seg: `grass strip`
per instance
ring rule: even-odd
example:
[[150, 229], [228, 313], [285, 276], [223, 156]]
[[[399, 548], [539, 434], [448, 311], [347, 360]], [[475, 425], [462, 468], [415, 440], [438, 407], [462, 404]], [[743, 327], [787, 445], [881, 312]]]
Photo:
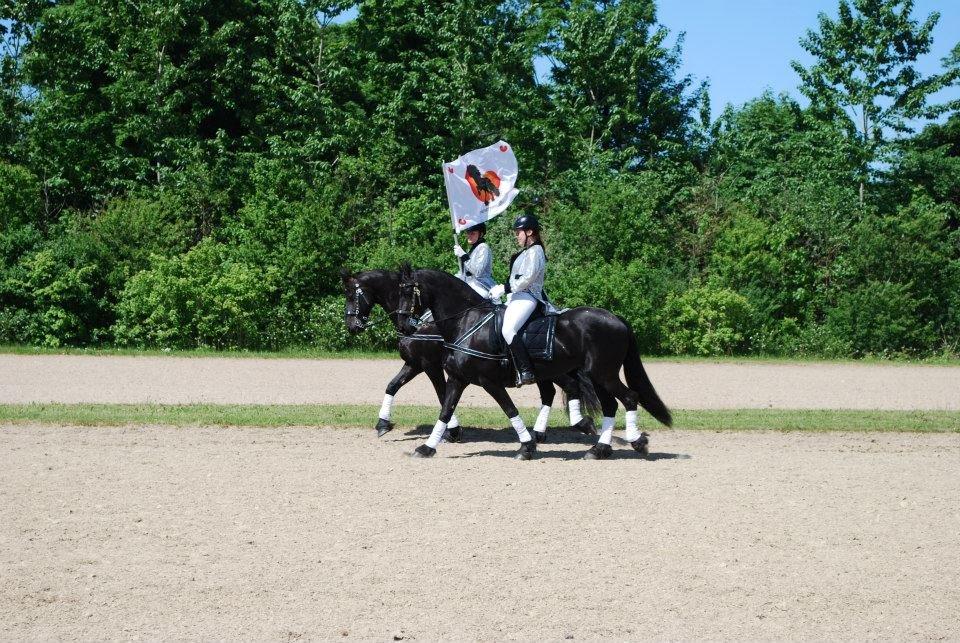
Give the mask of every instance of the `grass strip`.
[[[274, 405], [48, 404], [0, 404], [0, 423], [34, 423], [93, 426], [115, 426], [133, 424], [157, 424], [179, 426], [246, 426], [269, 427], [296, 426], [371, 427], [375, 424], [379, 407], [374, 405]], [[711, 430], [846, 431], [960, 432], [960, 411], [884, 411], [743, 409], [739, 410], [675, 410], [674, 427], [680, 429]], [[498, 409], [464, 407], [458, 413], [463, 425], [484, 428], [503, 428], [509, 423]], [[437, 408], [424, 406], [396, 406], [393, 411], [393, 421], [399, 426], [432, 425], [437, 415]], [[551, 415], [551, 426], [563, 426], [567, 420], [565, 413], [556, 408]], [[521, 409], [521, 415], [532, 425], [537, 409]], [[648, 428], [660, 427], [648, 416], [641, 415], [641, 423]]]

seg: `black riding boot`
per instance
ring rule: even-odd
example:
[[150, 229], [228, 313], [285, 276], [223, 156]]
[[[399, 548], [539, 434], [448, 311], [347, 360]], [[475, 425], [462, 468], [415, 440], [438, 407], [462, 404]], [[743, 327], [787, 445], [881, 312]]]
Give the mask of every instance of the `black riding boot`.
[[536, 379], [528, 352], [519, 335], [517, 335], [509, 346], [519, 374], [520, 385], [535, 383]]

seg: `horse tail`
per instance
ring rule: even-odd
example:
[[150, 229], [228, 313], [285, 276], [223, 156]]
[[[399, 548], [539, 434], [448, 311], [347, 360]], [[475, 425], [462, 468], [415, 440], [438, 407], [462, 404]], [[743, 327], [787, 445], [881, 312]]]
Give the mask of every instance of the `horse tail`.
[[620, 318], [627, 328], [629, 339], [628, 349], [624, 365], [624, 371], [628, 387], [638, 394], [640, 406], [667, 427], [672, 426], [672, 417], [670, 412], [658, 395], [651, 382], [641, 362], [637, 340], [630, 324], [624, 319]]
[[[581, 410], [583, 414], [594, 418], [602, 416], [601, 405], [592, 380], [581, 368], [576, 371], [576, 378], [580, 391]], [[564, 403], [566, 407], [569, 400], [564, 390]]]

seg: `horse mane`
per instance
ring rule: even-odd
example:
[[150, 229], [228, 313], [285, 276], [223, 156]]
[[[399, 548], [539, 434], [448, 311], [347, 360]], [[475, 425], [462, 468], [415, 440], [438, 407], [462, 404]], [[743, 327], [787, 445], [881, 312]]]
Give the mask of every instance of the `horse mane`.
[[489, 301], [480, 295], [471, 287], [466, 283], [457, 277], [448, 273], [441, 271], [426, 269], [419, 269], [414, 272], [417, 279], [425, 282], [429, 279], [432, 285], [436, 286], [442, 293], [451, 293], [457, 296], [465, 299], [472, 305], [474, 305]]

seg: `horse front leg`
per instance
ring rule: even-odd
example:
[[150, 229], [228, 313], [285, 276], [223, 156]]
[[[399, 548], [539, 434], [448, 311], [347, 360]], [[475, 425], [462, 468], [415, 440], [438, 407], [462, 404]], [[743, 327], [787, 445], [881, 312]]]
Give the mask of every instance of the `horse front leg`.
[[522, 445], [516, 456], [520, 460], [531, 460], [536, 450], [536, 441], [527, 429], [515, 406], [505, 388], [497, 384], [487, 383], [482, 386], [497, 402], [510, 420]]
[[378, 422], [375, 428], [378, 436], [380, 438], [395, 427], [391, 420], [392, 407], [395, 395], [400, 389], [419, 374], [423, 370], [418, 366], [414, 366], [407, 361], [402, 368], [387, 386], [381, 408], [378, 415]]
[[[444, 370], [438, 365], [429, 365], [424, 368], [434, 387], [439, 401], [442, 407], [445, 399], [446, 383], [444, 377]], [[462, 438], [462, 429], [459, 421], [455, 413], [451, 417], [448, 423], [446, 437], [447, 441], [455, 443], [460, 442]]]
[[419, 458], [431, 457], [436, 454], [436, 449], [443, 437], [454, 411], [467, 384], [464, 380], [450, 376], [447, 381], [444, 399], [439, 418], [426, 442], [415, 449], [412, 455]]

